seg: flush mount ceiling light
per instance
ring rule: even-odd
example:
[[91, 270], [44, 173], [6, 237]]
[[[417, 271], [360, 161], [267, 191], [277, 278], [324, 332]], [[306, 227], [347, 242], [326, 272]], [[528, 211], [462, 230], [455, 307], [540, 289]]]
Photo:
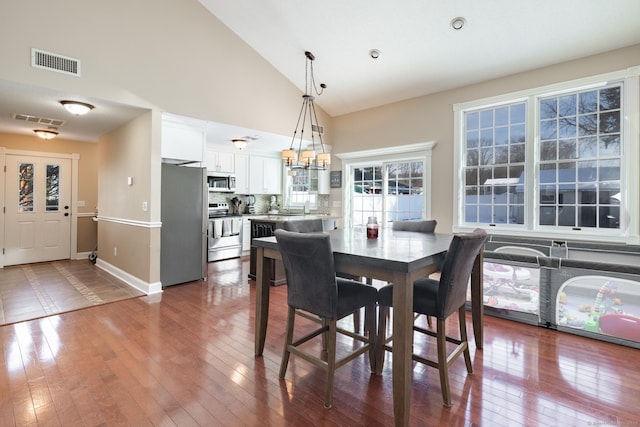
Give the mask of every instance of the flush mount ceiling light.
[[47, 140], [55, 138], [58, 135], [57, 128], [52, 127], [48, 129], [38, 129], [34, 130], [35, 133], [39, 138]]
[[457, 17], [453, 19], [452, 19], [450, 23], [451, 28], [453, 28], [455, 30], [461, 30], [464, 26], [466, 22], [466, 20], [462, 17]]
[[245, 139], [233, 139], [231, 142], [240, 150], [244, 149], [247, 145], [247, 140]]
[[82, 115], [86, 114], [94, 108], [94, 106], [90, 104], [76, 101], [64, 100], [60, 102], [66, 110], [75, 115]]
[[[330, 162], [330, 158], [329, 153], [325, 151], [322, 137], [323, 131], [323, 127], [319, 125], [314, 102], [315, 98], [310, 93], [312, 88], [319, 97], [327, 86], [323, 83], [320, 84], [320, 92], [316, 86], [313, 71], [313, 62], [315, 58], [311, 52], [305, 51], [306, 60], [305, 75], [305, 91], [302, 97], [303, 101], [296, 126], [293, 135], [290, 148], [282, 150], [282, 157], [288, 168], [302, 168], [315, 170], [326, 169]], [[311, 142], [311, 147], [302, 148], [305, 126], [310, 130]], [[320, 152], [316, 152], [316, 135], [318, 135]], [[300, 131], [297, 146], [297, 151], [295, 148], [298, 131]]]

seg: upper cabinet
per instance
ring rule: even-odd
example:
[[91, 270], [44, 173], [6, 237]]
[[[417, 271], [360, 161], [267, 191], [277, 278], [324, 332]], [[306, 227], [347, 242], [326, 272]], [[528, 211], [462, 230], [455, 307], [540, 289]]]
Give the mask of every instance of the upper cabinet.
[[249, 158], [249, 194], [270, 194], [274, 195], [282, 193], [282, 160], [279, 158], [269, 157], [265, 157], [257, 155], [251, 155]]
[[218, 151], [214, 149], [207, 148], [206, 153], [205, 164], [208, 172], [227, 172], [232, 173], [236, 172], [235, 169], [234, 154], [230, 152]]
[[206, 129], [206, 123], [202, 121], [190, 118], [175, 115], [163, 112], [162, 119], [161, 152], [161, 156], [165, 162], [179, 163], [202, 162], [204, 161]]
[[249, 187], [249, 156], [245, 154], [235, 154], [235, 163], [236, 185], [236, 193], [241, 194], [252, 194]]

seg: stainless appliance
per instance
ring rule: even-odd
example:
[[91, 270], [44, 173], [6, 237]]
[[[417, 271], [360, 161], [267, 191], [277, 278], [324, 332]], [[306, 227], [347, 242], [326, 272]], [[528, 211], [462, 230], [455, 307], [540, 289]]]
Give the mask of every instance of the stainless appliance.
[[235, 192], [236, 188], [236, 176], [230, 173], [214, 172], [209, 172], [207, 176], [207, 180], [209, 191], [216, 192]]
[[238, 215], [229, 215], [229, 205], [225, 202], [209, 203], [208, 212], [209, 219], [208, 236], [208, 262], [225, 259], [239, 257], [242, 255], [242, 217]]
[[163, 162], [161, 170], [161, 252], [160, 279], [163, 287], [206, 278], [207, 267], [206, 262], [207, 226], [206, 169], [180, 166]]

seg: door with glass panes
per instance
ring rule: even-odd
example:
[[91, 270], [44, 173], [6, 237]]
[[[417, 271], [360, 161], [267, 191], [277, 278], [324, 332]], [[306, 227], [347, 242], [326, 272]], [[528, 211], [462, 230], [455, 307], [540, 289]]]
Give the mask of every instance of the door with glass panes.
[[71, 160], [63, 158], [14, 155], [6, 155], [5, 193], [6, 208], [5, 219], [5, 265], [10, 265], [39, 262], [70, 258], [71, 207]]

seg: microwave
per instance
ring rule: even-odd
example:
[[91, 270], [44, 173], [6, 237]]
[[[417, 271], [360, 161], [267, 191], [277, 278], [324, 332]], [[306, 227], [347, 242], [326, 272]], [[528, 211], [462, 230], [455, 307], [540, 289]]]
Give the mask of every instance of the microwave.
[[208, 172], [207, 178], [208, 188], [210, 192], [235, 192], [236, 188], [236, 175], [228, 173], [212, 172]]

